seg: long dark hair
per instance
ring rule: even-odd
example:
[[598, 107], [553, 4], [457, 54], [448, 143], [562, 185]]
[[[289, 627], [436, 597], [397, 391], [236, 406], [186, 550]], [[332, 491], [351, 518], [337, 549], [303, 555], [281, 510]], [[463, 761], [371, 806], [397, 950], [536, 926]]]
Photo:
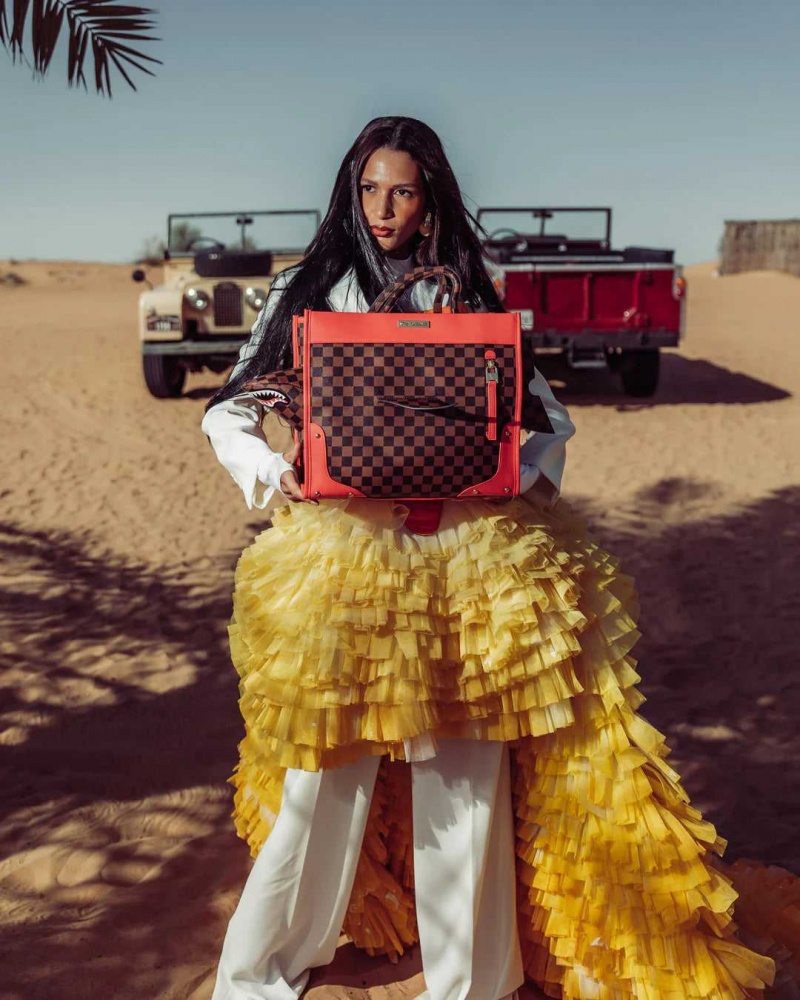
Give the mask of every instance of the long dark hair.
[[246, 380], [291, 364], [291, 318], [305, 309], [328, 310], [327, 297], [335, 284], [352, 268], [357, 282], [370, 304], [393, 277], [373, 237], [361, 207], [360, 182], [365, 162], [380, 147], [408, 153], [418, 165], [423, 181], [426, 209], [432, 213], [432, 231], [428, 237], [419, 236], [412, 253], [418, 265], [448, 264], [459, 273], [468, 300], [474, 306], [482, 305], [491, 311], [504, 311], [483, 262], [480, 242], [470, 223], [476, 222], [464, 206], [459, 187], [438, 136], [429, 126], [413, 118], [393, 116], [377, 118], [368, 123], [347, 153], [339, 169], [326, 216], [265, 325], [259, 347], [241, 372], [211, 397], [208, 407], [235, 395]]

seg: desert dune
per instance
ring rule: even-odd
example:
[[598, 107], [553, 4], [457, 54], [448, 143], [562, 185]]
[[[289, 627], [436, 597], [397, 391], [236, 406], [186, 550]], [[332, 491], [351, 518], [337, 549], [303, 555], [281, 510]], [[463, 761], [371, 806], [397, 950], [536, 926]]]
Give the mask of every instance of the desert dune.
[[[250, 512], [198, 429], [204, 405], [221, 375], [192, 374], [182, 400], [155, 400], [144, 389], [136, 330], [137, 288], [126, 266], [68, 262], [0, 262], [0, 336], [3, 348], [2, 615], [0, 622], [0, 757], [3, 763], [0, 821], [1, 1000], [209, 1000], [220, 941], [251, 862], [230, 821], [231, 789], [227, 784], [240, 734], [236, 680], [225, 645], [233, 568], [239, 552], [265, 524], [261, 512]], [[542, 365], [579, 429], [570, 449], [564, 494], [640, 584], [643, 638], [637, 650], [647, 717], [666, 734], [693, 801], [730, 841], [726, 859], [753, 858], [800, 873], [800, 676], [796, 669], [800, 585], [800, 279], [772, 272], [715, 278], [712, 264], [688, 268], [687, 336], [679, 350], [664, 352], [662, 386], [653, 400], [631, 400], [608, 373], [571, 373], [545, 360]], [[333, 966], [316, 972], [309, 995], [316, 1000], [408, 1000], [423, 989], [416, 951], [394, 966], [358, 955], [344, 943]]]

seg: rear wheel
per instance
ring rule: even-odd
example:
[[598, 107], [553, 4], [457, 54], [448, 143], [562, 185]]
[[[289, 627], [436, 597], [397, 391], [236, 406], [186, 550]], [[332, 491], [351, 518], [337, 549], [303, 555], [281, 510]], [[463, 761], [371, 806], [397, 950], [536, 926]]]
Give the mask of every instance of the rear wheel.
[[625, 350], [620, 353], [617, 366], [621, 377], [623, 388], [626, 394], [635, 397], [648, 397], [653, 396], [658, 386], [660, 366], [660, 355], [658, 349], [645, 349], [641, 350]]
[[186, 377], [186, 370], [183, 364], [176, 358], [167, 355], [147, 354], [143, 356], [143, 372], [146, 385], [150, 393], [157, 398], [175, 398], [180, 396], [183, 389]]

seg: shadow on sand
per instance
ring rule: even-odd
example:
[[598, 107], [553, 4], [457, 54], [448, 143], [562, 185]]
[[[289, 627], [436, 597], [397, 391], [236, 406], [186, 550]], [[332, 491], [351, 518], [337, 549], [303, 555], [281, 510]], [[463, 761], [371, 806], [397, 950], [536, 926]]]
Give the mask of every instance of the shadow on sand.
[[[186, 832], [169, 857], [153, 857], [147, 879], [120, 882], [109, 896], [109, 868], [95, 877], [107, 903], [92, 907], [94, 883], [81, 883], [63, 907], [58, 896], [46, 920], [17, 924], [3, 976], [10, 995], [39, 1000], [57, 995], [82, 1000], [105, 995], [105, 983], [136, 981], [136, 996], [205, 996], [228, 915], [248, 869], [247, 851], [232, 835], [225, 786], [240, 734], [235, 677], [229, 663], [224, 630], [229, 616], [232, 559], [187, 566], [148, 566], [97, 553], [90, 539], [26, 531], [7, 526], [0, 537], [5, 574], [1, 588], [3, 715], [15, 738], [0, 750], [4, 770], [0, 848], [6, 857], [38, 845], [51, 847], [82, 809], [123, 803], [140, 817], [150, 809], [173, 810]], [[644, 608], [639, 656], [646, 716], [668, 736], [675, 762], [694, 801], [730, 840], [729, 859], [744, 855], [800, 868], [796, 834], [800, 823], [800, 676], [796, 671], [796, 624], [800, 619], [800, 488], [783, 490], [728, 516], [685, 520], [687, 508], [702, 509], [708, 487], [695, 481], [666, 480], [641, 495], [611, 523], [587, 509], [600, 543], [621, 557], [624, 568], [637, 577]], [[397, 982], [420, 971], [417, 950], [397, 966], [341, 948], [333, 965], [315, 974], [314, 982], [353, 987]], [[196, 815], [198, 785], [223, 790]], [[18, 903], [39, 892], [33, 879], [14, 883]], [[173, 994], [185, 946], [196, 965], [187, 964], [182, 990]], [[47, 970], [48, 982], [61, 984], [53, 993], [35, 969]]]
[[212, 386], [201, 386], [195, 387], [183, 393], [183, 398], [194, 399], [202, 399], [207, 400], [216, 392], [220, 385], [214, 385]]
[[653, 398], [639, 399], [624, 395], [618, 375], [605, 370], [571, 370], [559, 356], [536, 355], [536, 364], [549, 381], [562, 382], [565, 387], [556, 389], [556, 393], [567, 405], [609, 405], [625, 411], [680, 404], [751, 404], [777, 401], [792, 396], [788, 391], [760, 380], [742, 372], [735, 372], [706, 360], [694, 359], [662, 351], [660, 384]]
[[623, 567], [636, 577], [642, 603], [642, 638], [634, 651], [642, 678], [641, 690], [649, 697], [641, 712], [667, 736], [674, 760], [694, 801], [729, 841], [727, 860], [744, 856], [781, 864], [800, 872], [797, 836], [800, 825], [800, 734], [795, 723], [800, 709], [800, 677], [794, 669], [800, 613], [800, 488], [783, 489], [733, 515], [686, 521], [686, 510], [702, 511], [704, 495], [714, 489], [692, 480], [668, 479], [641, 493], [611, 526], [596, 531], [602, 544], [621, 558]]
[[[211, 974], [230, 907], [245, 877], [249, 858], [232, 831], [228, 779], [241, 733], [236, 680], [227, 652], [226, 627], [230, 612], [231, 572], [227, 562], [152, 567], [101, 553], [92, 539], [2, 526], [0, 548], [5, 571], [0, 589], [0, 670], [4, 743], [0, 748], [0, 857], [21, 856], [28, 875], [3, 879], [15, 911], [33, 907], [37, 920], [17, 919], [5, 931], [3, 996], [32, 1000], [91, 1000], [108, 995], [109, 984], [130, 983], [125, 995], [158, 997], [185, 964], [183, 997], [189, 996], [191, 979]], [[191, 928], [192, 943], [184, 955], [182, 944]], [[153, 847], [166, 843], [172, 848], [165, 855]], [[190, 965], [204, 955], [205, 969]]]

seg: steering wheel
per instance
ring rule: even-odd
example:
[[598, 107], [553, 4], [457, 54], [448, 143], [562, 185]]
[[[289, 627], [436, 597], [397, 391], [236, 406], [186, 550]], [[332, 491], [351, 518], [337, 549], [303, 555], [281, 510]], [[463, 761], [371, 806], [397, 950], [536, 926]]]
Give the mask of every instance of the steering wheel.
[[491, 241], [511, 238], [521, 240], [525, 238], [517, 231], [508, 227], [502, 227], [492, 232], [488, 235], [487, 240]]
[[226, 245], [215, 238], [201, 235], [191, 240], [186, 249], [190, 251], [195, 249], [195, 244], [202, 242], [210, 242], [213, 249], [224, 250], [226, 249]]

